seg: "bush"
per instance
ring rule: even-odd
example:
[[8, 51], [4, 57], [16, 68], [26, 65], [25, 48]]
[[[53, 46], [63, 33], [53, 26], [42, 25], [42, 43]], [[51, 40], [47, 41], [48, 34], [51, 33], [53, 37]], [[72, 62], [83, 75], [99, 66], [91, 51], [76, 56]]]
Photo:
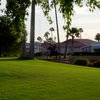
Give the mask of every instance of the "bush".
[[37, 57], [42, 55], [42, 53], [40, 52], [36, 53], [35, 54], [36, 58]]
[[78, 59], [73, 63], [76, 65], [80, 65], [87, 66], [88, 65], [88, 61], [85, 59]]
[[93, 62], [93, 67], [98, 67], [99, 69], [100, 65], [100, 60], [96, 60], [98, 61]]

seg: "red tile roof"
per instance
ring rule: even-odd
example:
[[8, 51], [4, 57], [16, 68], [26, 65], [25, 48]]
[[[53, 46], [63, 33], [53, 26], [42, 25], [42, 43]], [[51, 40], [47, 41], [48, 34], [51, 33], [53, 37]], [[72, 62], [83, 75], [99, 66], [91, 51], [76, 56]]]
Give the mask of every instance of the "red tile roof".
[[[76, 47], [76, 48], [90, 45], [94, 43], [95, 43], [97, 42], [87, 39], [75, 39], [74, 42], [74, 47]], [[72, 39], [70, 39], [67, 41], [68, 47], [72, 47]], [[61, 41], [61, 45], [60, 43], [61, 47], [65, 47], [66, 41], [62, 42]]]
[[[90, 45], [97, 42], [94, 41], [89, 39], [75, 39], [74, 42], [74, 47], [78, 48], [81, 47]], [[43, 42], [45, 43], [42, 43], [42, 47], [47, 48], [51, 45], [47, 42]], [[70, 39], [67, 41], [68, 47], [72, 47], [72, 39]], [[60, 47], [63, 48], [65, 47], [66, 41], [60, 43]], [[58, 45], [58, 43], [55, 44]]]

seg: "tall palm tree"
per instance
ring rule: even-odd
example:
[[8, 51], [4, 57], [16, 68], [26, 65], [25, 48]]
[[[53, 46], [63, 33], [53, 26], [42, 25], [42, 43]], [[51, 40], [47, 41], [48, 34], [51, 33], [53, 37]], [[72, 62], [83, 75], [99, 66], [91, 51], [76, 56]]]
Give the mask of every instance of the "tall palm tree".
[[51, 31], [51, 37], [53, 41], [53, 33], [55, 30], [52, 26], [49, 30]]
[[31, 26], [30, 33], [30, 57], [33, 58], [34, 58], [34, 48], [35, 34], [35, 3], [37, 2], [33, 1], [32, 0], [31, 13], [31, 24], [30, 28]]
[[[54, 8], [55, 12], [55, 16], [56, 24], [57, 34], [58, 46], [58, 51], [60, 54], [60, 41], [59, 32], [58, 19], [57, 10], [57, 6], [55, 6], [59, 3], [58, 2], [57, 0], [52, 0], [51, 3], [51, 7]], [[60, 56], [59, 57], [60, 59]]]
[[75, 27], [74, 27], [72, 28], [71, 28], [69, 32], [70, 32], [70, 35], [72, 39], [72, 55], [74, 52], [74, 41], [75, 37], [79, 37], [81, 32], [80, 27], [79, 29]]
[[96, 39], [99, 43], [100, 41], [100, 33], [97, 33], [95, 37], [95, 41]]

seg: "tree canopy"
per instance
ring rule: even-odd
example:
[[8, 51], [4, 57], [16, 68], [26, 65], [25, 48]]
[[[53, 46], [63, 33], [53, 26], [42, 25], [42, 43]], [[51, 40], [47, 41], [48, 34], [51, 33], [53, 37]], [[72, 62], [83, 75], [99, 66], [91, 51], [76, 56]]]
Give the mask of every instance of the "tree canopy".
[[99, 43], [100, 41], [100, 33], [97, 33], [95, 37], [95, 41], [96, 39]]
[[0, 16], [0, 56], [11, 52], [11, 51], [14, 52], [17, 50], [19, 50], [21, 45], [22, 40], [20, 35], [16, 33], [16, 31], [14, 29], [11, 19], [6, 16]]

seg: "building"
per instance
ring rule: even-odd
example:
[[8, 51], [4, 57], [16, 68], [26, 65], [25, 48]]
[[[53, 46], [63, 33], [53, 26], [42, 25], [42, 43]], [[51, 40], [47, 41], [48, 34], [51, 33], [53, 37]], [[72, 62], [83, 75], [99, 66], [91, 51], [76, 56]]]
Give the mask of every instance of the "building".
[[[96, 42], [89, 39], [74, 39], [74, 44], [72, 46], [72, 39], [69, 39], [67, 42], [67, 54], [69, 54], [77, 52], [82, 52], [83, 48], [83, 47], [87, 47], [91, 45], [96, 43]], [[65, 51], [66, 43], [66, 41], [60, 43], [61, 51], [62, 55]], [[91, 52], [89, 48], [88, 47], [89, 50], [87, 50]]]
[[98, 43], [94, 43], [87, 46], [82, 47], [82, 52], [100, 52], [100, 42], [96, 42]]
[[[67, 42], [67, 54], [71, 54], [77, 52], [92, 52], [99, 51], [100, 53], [100, 43], [98, 43], [92, 40], [88, 39], [74, 39], [74, 43], [72, 46], [72, 39], [69, 39]], [[51, 44], [45, 41], [44, 42], [44, 43], [35, 42], [35, 53], [42, 52], [49, 52], [48, 49], [50, 45]], [[65, 53], [66, 41], [64, 41], [60, 43], [60, 47], [61, 49], [60, 50], [62, 51], [60, 51], [63, 55]], [[29, 51], [29, 43], [28, 44], [27, 42], [26, 47]], [[58, 46], [57, 42], [55, 45]]]

